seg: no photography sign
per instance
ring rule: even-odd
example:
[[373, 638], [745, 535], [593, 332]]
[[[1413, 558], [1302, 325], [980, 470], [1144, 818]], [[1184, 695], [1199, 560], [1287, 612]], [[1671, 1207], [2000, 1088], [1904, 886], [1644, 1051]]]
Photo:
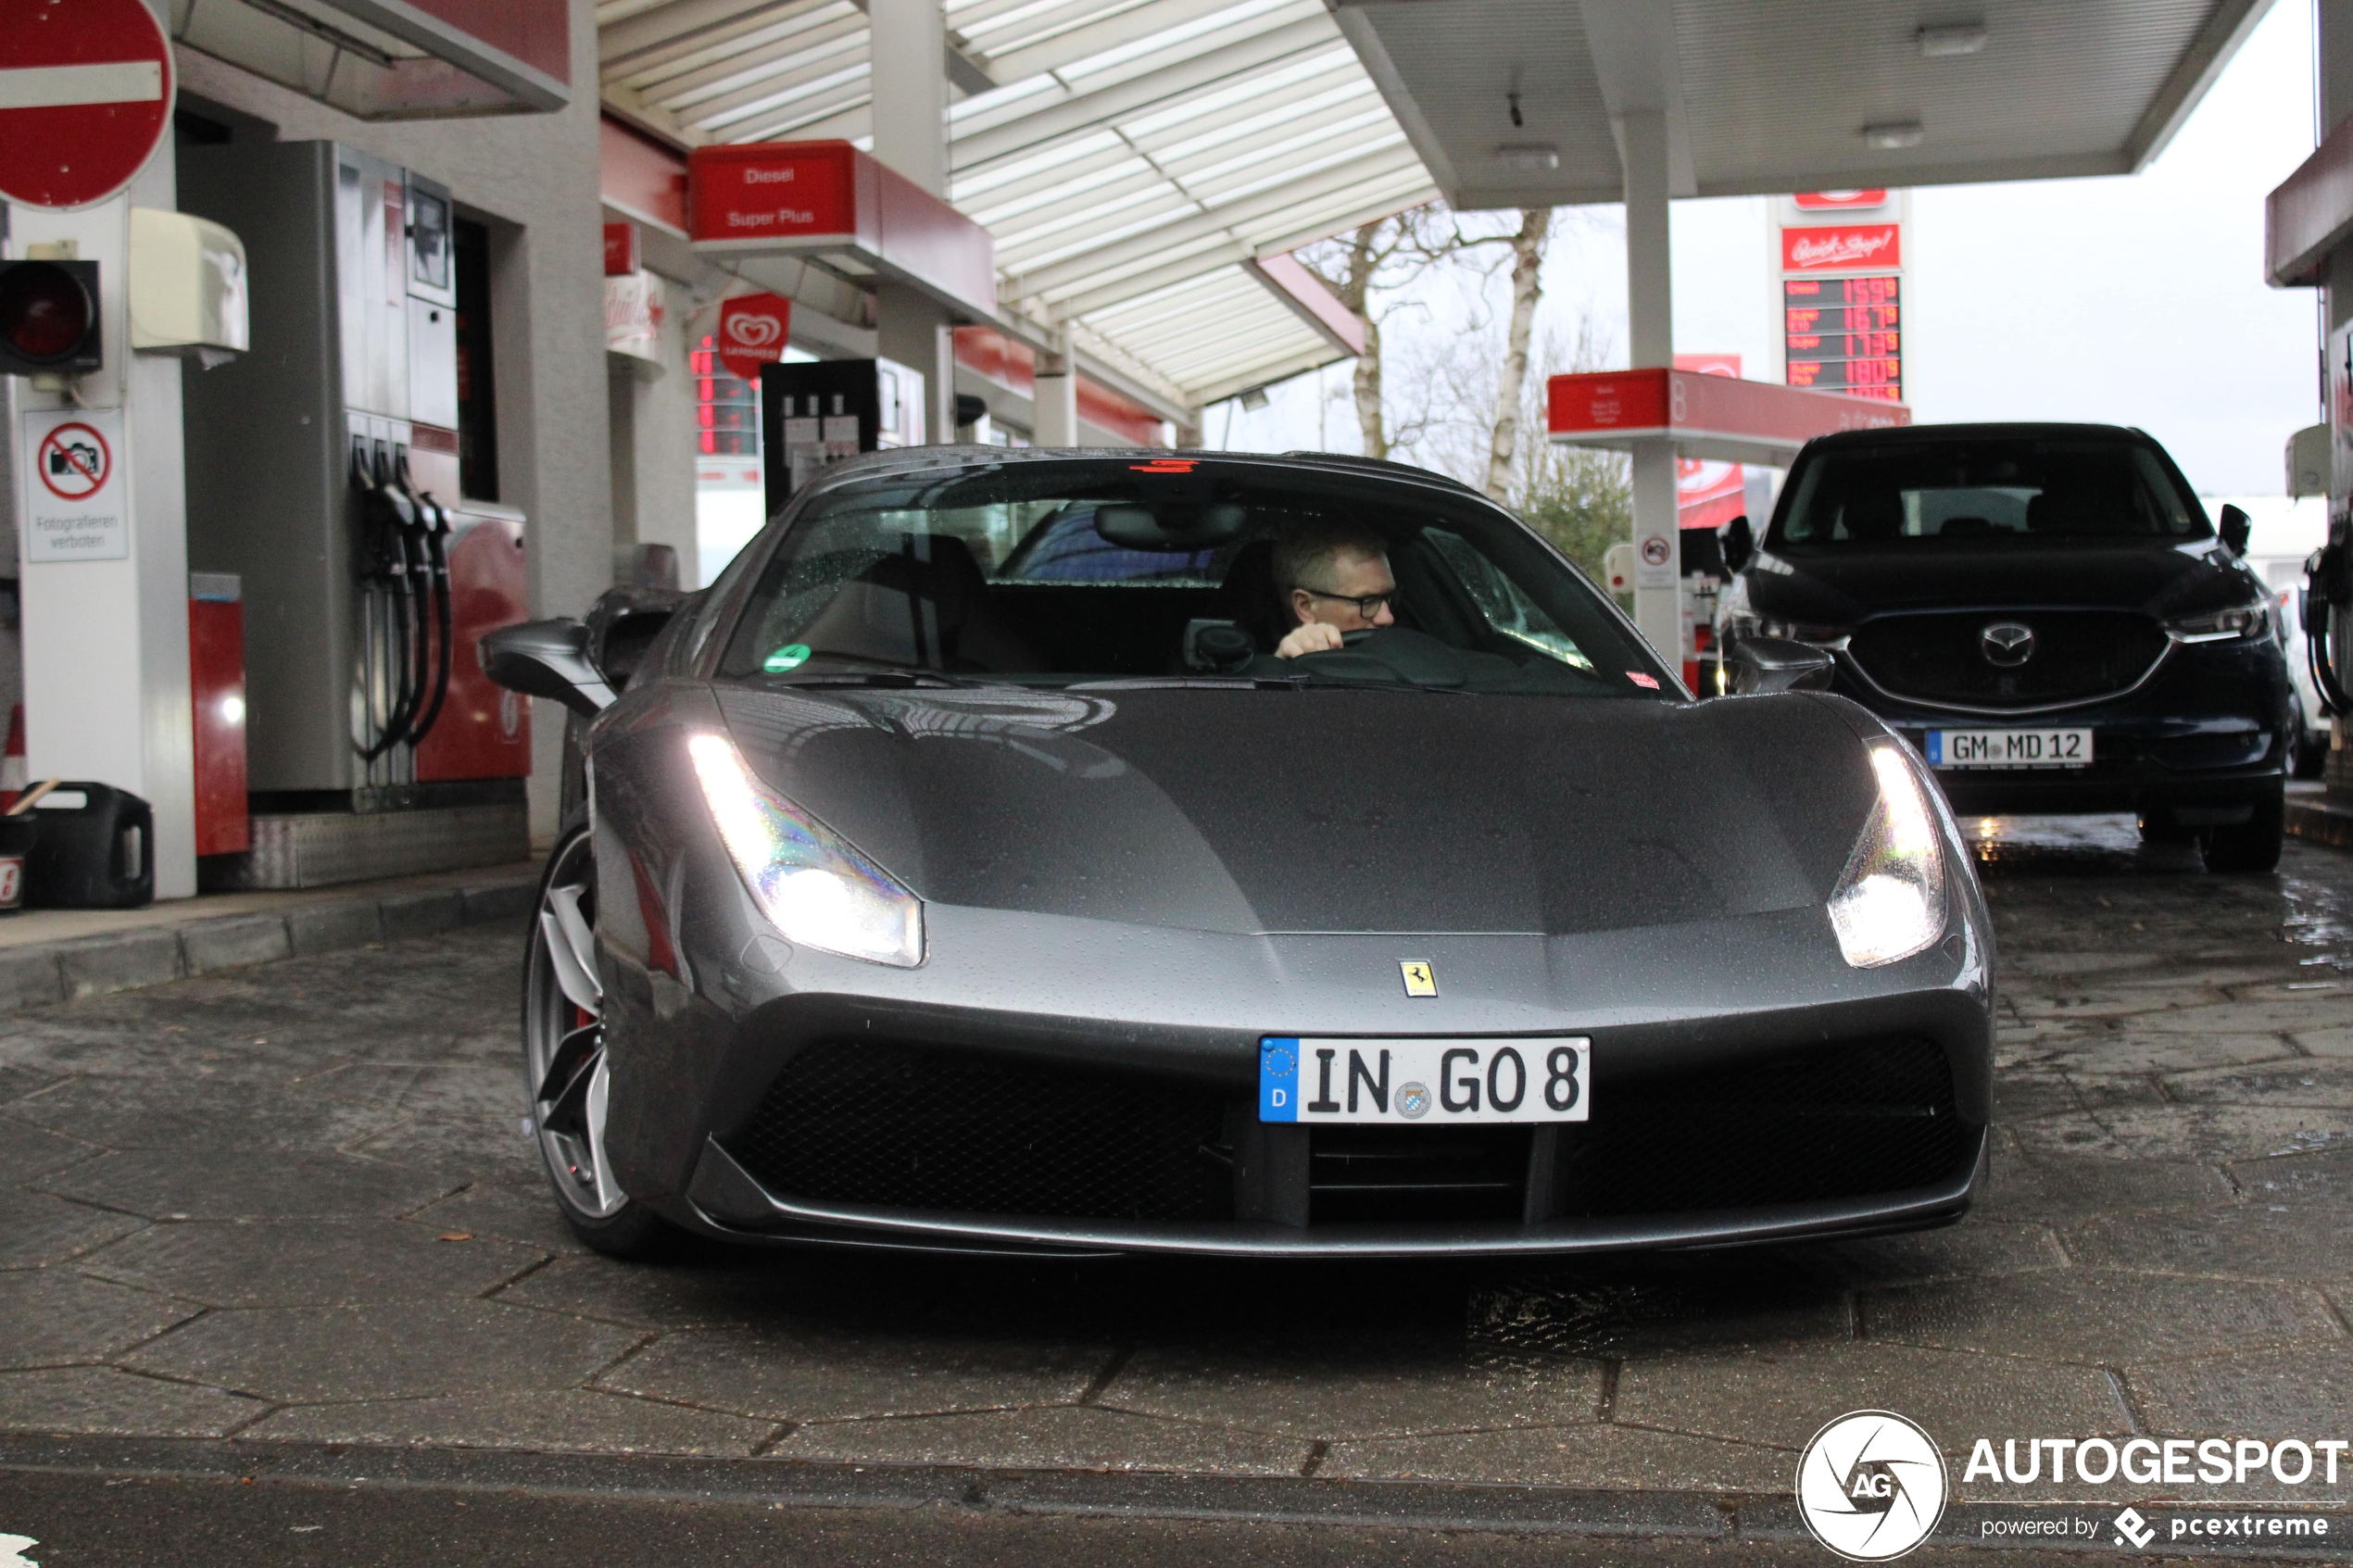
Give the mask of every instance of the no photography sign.
[[24, 415], [19, 454], [24, 558], [31, 564], [126, 559], [129, 554], [126, 488], [118, 472], [117, 455], [121, 447], [121, 415], [119, 410], [71, 410], [31, 411]]

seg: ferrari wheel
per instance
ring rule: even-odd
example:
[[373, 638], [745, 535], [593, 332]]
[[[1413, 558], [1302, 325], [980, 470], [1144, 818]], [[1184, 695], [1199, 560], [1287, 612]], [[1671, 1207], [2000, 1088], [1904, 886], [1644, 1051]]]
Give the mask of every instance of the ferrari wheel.
[[529, 940], [523, 1016], [524, 1068], [533, 1131], [566, 1222], [584, 1243], [618, 1257], [642, 1255], [656, 1247], [665, 1227], [659, 1218], [632, 1201], [615, 1182], [603, 1142], [610, 1088], [602, 1026], [603, 996], [594, 941], [596, 911], [595, 867], [588, 833], [581, 827], [561, 839], [548, 861]]

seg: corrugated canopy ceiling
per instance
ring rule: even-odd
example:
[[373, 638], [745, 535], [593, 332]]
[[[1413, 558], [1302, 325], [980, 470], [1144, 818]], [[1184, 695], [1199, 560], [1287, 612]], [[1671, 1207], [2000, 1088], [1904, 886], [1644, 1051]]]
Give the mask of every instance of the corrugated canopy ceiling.
[[[1320, 0], [949, 0], [951, 200], [995, 235], [1001, 311], [1034, 325], [1068, 325], [1080, 350], [1179, 408], [1195, 408], [1340, 358], [1342, 352], [1241, 266], [1433, 198], [1431, 176]], [[831, 138], [871, 144], [867, 16], [852, 0], [607, 0], [598, 6], [604, 100], [625, 116], [689, 144]]]

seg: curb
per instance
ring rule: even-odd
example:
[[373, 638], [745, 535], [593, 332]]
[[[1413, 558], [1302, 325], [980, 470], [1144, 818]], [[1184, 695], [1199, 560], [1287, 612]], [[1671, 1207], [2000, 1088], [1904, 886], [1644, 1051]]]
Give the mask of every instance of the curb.
[[2292, 836], [2338, 848], [2353, 848], [2353, 807], [2326, 797], [2290, 795], [2285, 804], [2284, 829]]
[[395, 939], [432, 935], [465, 926], [518, 921], [530, 911], [536, 877], [529, 873], [447, 887], [318, 900], [278, 913], [235, 914], [0, 949], [0, 1014], [288, 959], [345, 950]]
[[[864, 1465], [771, 1460], [545, 1453], [521, 1450], [384, 1447], [225, 1439], [145, 1438], [0, 1434], [0, 1473], [319, 1487], [414, 1489], [754, 1509], [805, 1508], [849, 1512], [922, 1509], [1020, 1515], [1346, 1527], [1398, 1531], [1680, 1541], [1705, 1551], [1742, 1545], [1812, 1545], [1789, 1496], [1676, 1490], [1600, 1489], [1408, 1480], [1354, 1481], [1126, 1472], [998, 1470], [936, 1465]], [[2114, 1558], [2101, 1539], [2050, 1544], [1981, 1540], [1977, 1522], [2023, 1507], [1957, 1502], [1925, 1547]], [[2340, 1541], [2251, 1546], [2170, 1543], [2164, 1556], [2268, 1562], [2343, 1562]], [[2342, 1520], [2342, 1504], [2305, 1508], [2265, 1503], [2266, 1512], [2320, 1512]], [[2107, 1511], [2114, 1503], [2037, 1505]]]

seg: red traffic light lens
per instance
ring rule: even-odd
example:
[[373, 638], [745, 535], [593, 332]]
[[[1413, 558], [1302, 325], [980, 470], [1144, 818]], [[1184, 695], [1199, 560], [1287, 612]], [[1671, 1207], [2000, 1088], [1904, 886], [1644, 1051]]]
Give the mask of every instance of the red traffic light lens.
[[38, 363], [62, 361], [71, 357], [87, 337], [91, 327], [93, 304], [79, 279], [64, 269], [43, 262], [21, 263], [0, 274], [0, 336], [19, 358]]

